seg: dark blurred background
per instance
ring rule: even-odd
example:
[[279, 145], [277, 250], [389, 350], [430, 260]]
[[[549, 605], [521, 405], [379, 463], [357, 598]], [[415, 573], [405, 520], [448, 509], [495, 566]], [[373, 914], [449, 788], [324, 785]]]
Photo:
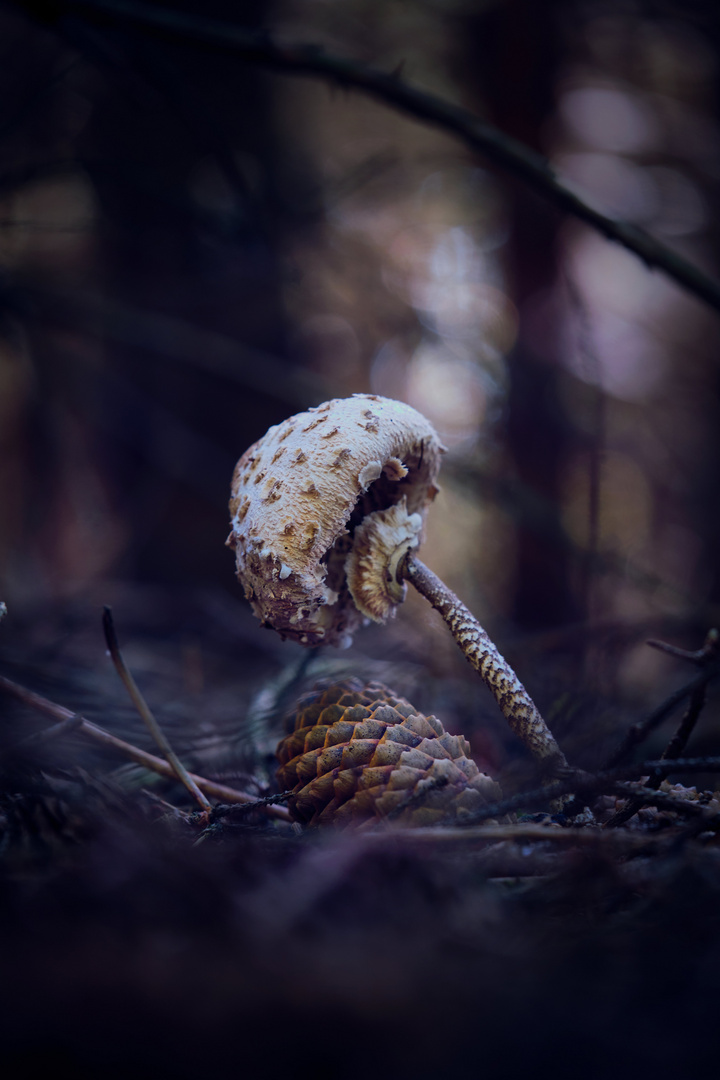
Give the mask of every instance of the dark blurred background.
[[[509, 791], [533, 780], [517, 741], [427, 603], [412, 594], [389, 626], [362, 629], [351, 650], [309, 653], [261, 628], [244, 601], [227, 548], [229, 481], [236, 458], [273, 423], [330, 397], [368, 390], [407, 401], [432, 419], [449, 448], [422, 556], [471, 606], [519, 671], [573, 762], [594, 769], [620, 733], [694, 673], [643, 643], [651, 635], [694, 650], [720, 621], [720, 388], [717, 313], [451, 138], [357, 93], [250, 65], [229, 54], [42, 0], [0, 4], [0, 597], [9, 608], [0, 628], [0, 671], [152, 750], [106, 653], [99, 613], [110, 603], [127, 662], [178, 753], [198, 771], [260, 795], [274, 788], [273, 746], [297, 692], [319, 675], [380, 678], [469, 738], [478, 761]], [[0, 1070], [5, 1080], [248, 1076], [348, 1077], [543, 1076], [589, 1080], [714, 1074], [718, 1058], [720, 864], [717, 842], [674, 843], [648, 809], [634, 819], [637, 857], [589, 829], [575, 845], [414, 846], [412, 838], [305, 830], [248, 817], [196, 846], [197, 828], [157, 818], [184, 794], [73, 733], [40, 745], [21, 742], [51, 721], [0, 697]], [[375, 0], [175, 1], [162, 7], [225, 20], [365, 62], [457, 103], [547, 156], [567, 183], [603, 212], [641, 226], [715, 277], [720, 270], [720, 7], [709, 0]], [[720, 753], [717, 694], [712, 692], [688, 753]], [[638, 754], [661, 752], [673, 728], [670, 720]], [[714, 789], [718, 775], [674, 777]]]
[[[365, 97], [312, 79], [266, 72], [223, 52], [65, 10], [62, 4], [2, 3], [0, 7], [0, 590], [10, 612], [1, 632], [11, 660], [48, 667], [51, 659], [95, 669], [103, 655], [97, 611], [109, 601], [127, 634], [152, 641], [151, 669], [169, 641], [177, 696], [213, 691], [212, 662], [221, 652], [253, 689], [301, 652], [258, 629], [245, 604], [226, 548], [228, 485], [235, 459], [274, 422], [332, 396], [368, 390], [407, 401], [432, 419], [449, 448], [423, 557], [467, 602], [507, 651], [563, 736], [585, 754], [599, 716], [610, 707], [612, 728], [677, 683], [678, 665], [642, 644], [652, 634], [695, 649], [718, 617], [720, 532], [717, 314], [624, 250], [549, 207], [542, 199], [452, 138]], [[365, 61], [462, 105], [547, 156], [567, 183], [604, 212], [642, 226], [713, 275], [718, 269], [720, 15], [711, 3], [466, 0], [229, 3], [178, 1], [173, 9], [225, 19]], [[425, 677], [425, 704], [468, 730], [488, 713], [498, 741], [507, 737], [433, 613], [412, 596], [389, 629], [368, 628], [357, 637], [356, 664], [397, 663], [401, 690]], [[496, 767], [504, 751], [479, 737], [477, 749]]]

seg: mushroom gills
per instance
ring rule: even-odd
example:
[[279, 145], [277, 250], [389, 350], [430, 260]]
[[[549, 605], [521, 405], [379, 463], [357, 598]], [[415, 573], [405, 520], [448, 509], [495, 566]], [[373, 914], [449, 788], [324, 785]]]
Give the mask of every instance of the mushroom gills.
[[[358, 481], [363, 487], [363, 474], [369, 471], [374, 477], [359, 495], [345, 530], [322, 557], [319, 562], [326, 567], [325, 585], [339, 596], [341, 602], [358, 602], [346, 578], [346, 561], [353, 548], [357, 528], [378, 512], [387, 510], [407, 500], [406, 491], [414, 485], [412, 460], [409, 467], [396, 457], [390, 457], [383, 466], [378, 462], [372, 462], [359, 474]], [[396, 603], [402, 602], [405, 592], [404, 588], [395, 585]], [[403, 491], [401, 484], [406, 478], [409, 482]], [[416, 460], [422, 464], [422, 450]], [[416, 514], [418, 527], [421, 523], [420, 515]], [[367, 612], [360, 608], [367, 617]]]

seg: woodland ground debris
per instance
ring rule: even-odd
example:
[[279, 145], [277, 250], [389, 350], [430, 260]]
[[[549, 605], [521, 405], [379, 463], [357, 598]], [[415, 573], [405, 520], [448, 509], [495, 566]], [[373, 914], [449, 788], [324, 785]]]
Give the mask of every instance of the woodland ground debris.
[[[237, 1060], [270, 1076], [285, 1072], [321, 1001], [329, 1030], [315, 1053], [321, 1069], [343, 1057], [344, 1031], [370, 1024], [375, 1048], [399, 1075], [428, 1076], [444, 1061], [460, 1068], [481, 1054], [513, 1071], [547, 1066], [556, 1050], [559, 1031], [571, 1024], [577, 1055], [595, 1062], [597, 1076], [634, 1076], [640, 1058], [656, 1069], [669, 1062], [680, 1070], [700, 1063], [715, 1041], [706, 1008], [720, 990], [720, 794], [674, 783], [671, 774], [720, 772], [719, 757], [658, 758], [574, 777], [579, 803], [592, 807], [573, 817], [546, 812], [553, 789], [541, 785], [510, 795], [485, 811], [511, 815], [506, 822], [406, 828], [388, 816], [373, 829], [304, 828], [270, 812], [287, 812], [288, 790], [230, 804], [220, 781], [204, 778], [211, 811], [200, 810], [167, 763], [118, 736], [96, 739], [100, 726], [3, 676], [3, 703], [17, 703], [5, 728], [0, 826], [0, 938], [9, 1061], [38, 1063], [37, 1031], [53, 1064], [61, 1053], [76, 1071], [84, 1060], [92, 1070], [112, 1051], [117, 1076], [136, 1074], [143, 1059], [183, 1077]], [[115, 764], [122, 753], [155, 769], [160, 787], [130, 785]], [[421, 1038], [397, 1041], [397, 1024], [412, 1025], [430, 1000], [434, 1019]], [[643, 804], [628, 821], [608, 829], [619, 810], [641, 798]], [[32, 718], [39, 711], [56, 721], [41, 740]], [[695, 681], [671, 697], [675, 706], [692, 698]], [[513, 1038], [519, 1010], [528, 1039]], [[663, 1036], [681, 1015], [682, 1037]], [[701, 670], [706, 686], [716, 672], [711, 662]], [[342, 1075], [360, 1075], [351, 1061]]]

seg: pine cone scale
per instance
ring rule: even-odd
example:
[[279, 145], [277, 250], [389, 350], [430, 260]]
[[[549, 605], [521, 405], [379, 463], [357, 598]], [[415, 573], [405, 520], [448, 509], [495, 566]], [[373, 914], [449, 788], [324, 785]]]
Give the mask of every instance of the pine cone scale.
[[411, 704], [379, 684], [364, 685], [352, 680], [313, 692], [300, 702], [294, 731], [281, 741], [277, 751], [280, 764], [278, 779], [283, 788], [294, 790], [289, 806], [296, 820], [314, 824], [329, 822], [342, 825], [392, 816], [403, 824], [416, 825], [460, 820], [474, 809], [500, 798], [499, 786], [479, 771], [464, 737], [448, 734], [435, 716], [424, 717]]

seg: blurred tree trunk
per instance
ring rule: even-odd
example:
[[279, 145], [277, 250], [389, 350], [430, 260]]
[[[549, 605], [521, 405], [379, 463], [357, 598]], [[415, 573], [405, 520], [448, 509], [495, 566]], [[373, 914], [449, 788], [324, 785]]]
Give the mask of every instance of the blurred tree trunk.
[[[99, 286], [110, 305], [121, 304], [131, 324], [133, 311], [177, 320], [177, 335], [185, 322], [273, 355], [284, 353], [284, 322], [277, 251], [282, 222], [273, 205], [273, 179], [277, 173], [271, 77], [232, 58], [193, 45], [169, 43], [135, 29], [106, 32], [79, 25], [75, 42], [94, 69], [93, 110], [79, 149], [101, 209], [96, 237]], [[141, 542], [133, 556], [139, 575], [156, 579], [181, 578], [192, 567], [192, 552], [217, 544], [217, 577], [229, 573], [220, 535], [233, 462], [244, 448], [245, 432], [261, 431], [279, 418], [277, 399], [259, 397], [203, 368], [202, 354], [194, 365], [174, 360], [172, 347], [158, 350], [139, 333], [104, 341], [104, 401], [109, 473], [119, 485]], [[228, 19], [255, 28], [267, 23], [269, 3], [244, 8], [219, 0], [203, 7], [203, 15]], [[189, 531], [182, 546], [166, 544], [180, 518]], [[184, 5], [198, 15], [197, 2]], [[201, 490], [212, 476], [212, 490]], [[216, 509], [209, 519], [208, 502]]]
[[[556, 513], [560, 513], [562, 472], [571, 437], [558, 397], [555, 369], [531, 349], [522, 328], [527, 302], [553, 285], [556, 275], [556, 236], [559, 220], [526, 186], [500, 177], [510, 223], [508, 267], [511, 293], [520, 311], [520, 334], [509, 360], [510, 385], [507, 442], [508, 457], [519, 481], [544, 499]], [[558, 38], [559, 2], [538, 5], [531, 0], [506, 0], [489, 11], [470, 18], [468, 79], [475, 79], [480, 107], [484, 107], [493, 123], [539, 152], [543, 152], [542, 130], [554, 108], [554, 91], [560, 42]], [[571, 556], [557, 546], [552, 537], [544, 537], [520, 524], [517, 528], [517, 570], [513, 616], [525, 628], [559, 625], [578, 619], [581, 613], [571, 585]]]

